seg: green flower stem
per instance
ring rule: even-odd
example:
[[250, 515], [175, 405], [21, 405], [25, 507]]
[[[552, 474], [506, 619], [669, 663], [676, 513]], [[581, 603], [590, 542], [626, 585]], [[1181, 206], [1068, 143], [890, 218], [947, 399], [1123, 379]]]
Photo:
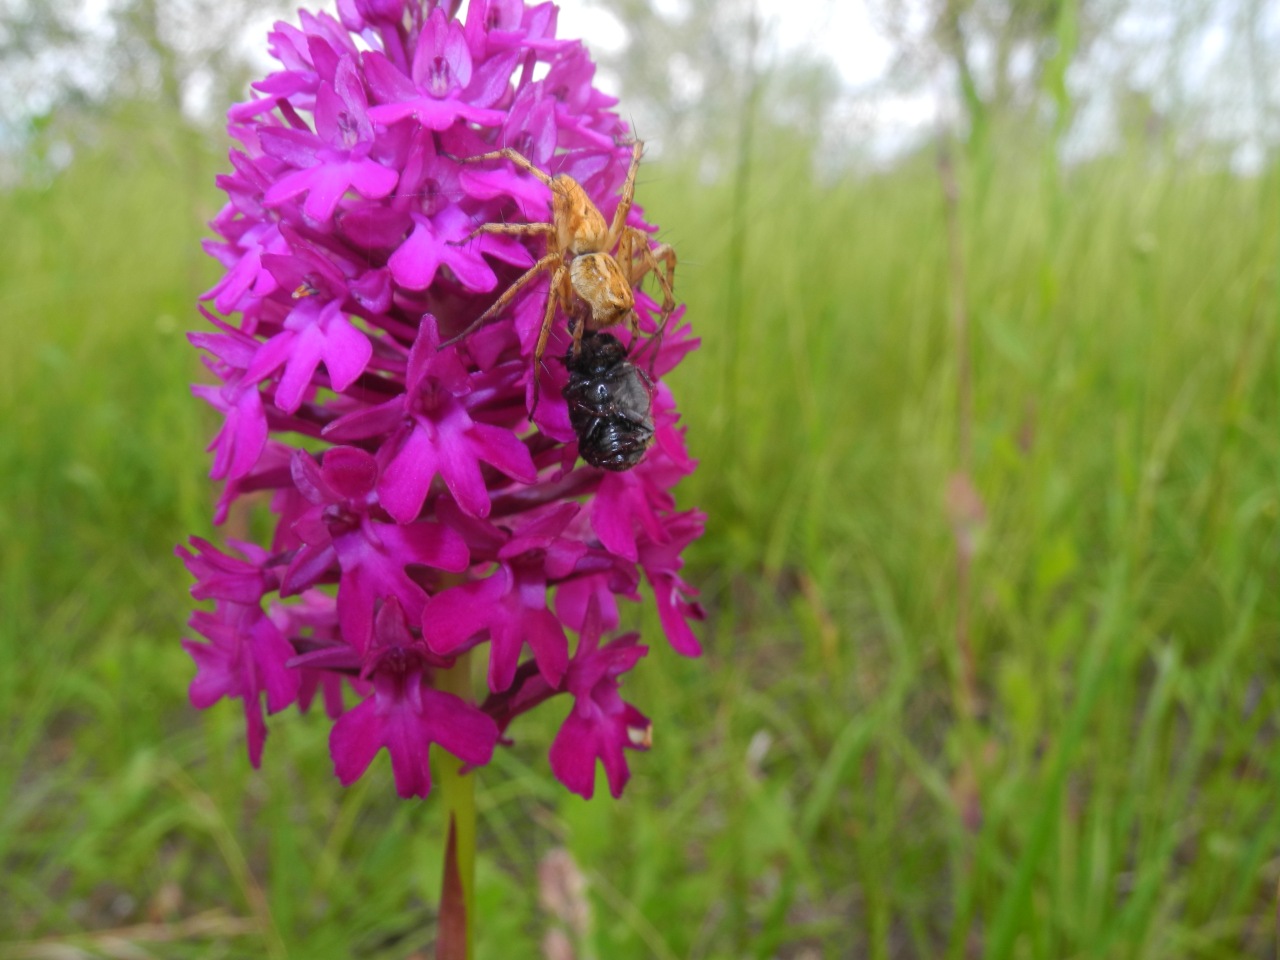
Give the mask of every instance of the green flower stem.
[[[462, 761], [438, 748], [438, 785], [446, 810], [446, 849], [440, 923], [442, 933], [437, 956], [441, 960], [470, 960], [474, 952], [476, 817], [474, 775], [461, 773]], [[471, 675], [471, 655], [469, 651], [460, 656], [454, 666], [437, 674], [437, 689], [454, 694], [469, 702], [473, 702]], [[458, 928], [457, 917], [445, 914], [457, 909], [456, 887], [451, 885], [449, 874], [451, 867], [456, 871], [456, 877], [461, 889], [462, 926], [465, 932], [459, 943], [445, 933]], [[452, 861], [448, 852], [451, 845], [454, 855]]]

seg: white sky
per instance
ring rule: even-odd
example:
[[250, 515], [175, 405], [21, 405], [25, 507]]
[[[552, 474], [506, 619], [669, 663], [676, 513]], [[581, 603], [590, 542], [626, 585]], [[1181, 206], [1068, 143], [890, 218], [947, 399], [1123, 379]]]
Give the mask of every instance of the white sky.
[[[763, 20], [768, 54], [780, 60], [797, 53], [815, 54], [832, 62], [841, 77], [847, 97], [834, 122], [845, 129], [835, 134], [861, 143], [882, 159], [887, 159], [938, 124], [939, 101], [931, 91], [922, 90], [908, 96], [881, 89], [872, 96], [859, 96], [885, 78], [894, 50], [892, 43], [880, 33], [863, 0], [754, 0]], [[598, 3], [585, 0], [556, 0], [560, 8], [557, 35], [584, 40], [593, 51], [613, 51], [622, 47], [626, 35], [619, 21]], [[652, 0], [660, 11], [676, 13], [681, 8], [680, 0]], [[599, 86], [615, 96], [618, 92], [606, 73], [596, 75]]]
[[[826, 55], [836, 66], [847, 86], [857, 89], [880, 79], [888, 65], [892, 50], [890, 43], [876, 30], [865, 4], [854, 0], [755, 0], [765, 23], [765, 33], [779, 54], [808, 49]], [[613, 50], [622, 46], [624, 34], [620, 23], [604, 9], [585, 0], [558, 0], [561, 11], [558, 32], [560, 36], [585, 39], [590, 47]], [[677, 0], [655, 0], [659, 9], [679, 9]]]
[[[1164, 0], [1132, 7], [1117, 26], [1115, 40], [1123, 42], [1127, 49], [1101, 50], [1092, 63], [1074, 64], [1069, 80], [1085, 110], [1077, 116], [1071, 152], [1084, 156], [1114, 141], [1114, 122], [1106, 97], [1089, 105], [1081, 95], [1107, 79], [1090, 75], [1101, 64], [1128, 64], [1128, 71], [1161, 109], [1177, 108], [1179, 100], [1193, 97], [1211, 107], [1200, 118], [1202, 136], [1236, 142], [1249, 157], [1263, 144], [1268, 121], [1258, 93], [1249, 84], [1275, 84], [1277, 75], [1274, 58], [1265, 76], [1241, 76], [1239, 50], [1227, 50], [1227, 20], [1239, 20], [1247, 0]], [[823, 56], [837, 68], [846, 92], [836, 116], [837, 137], [870, 149], [874, 156], [887, 159], [939, 125], [943, 117], [958, 109], [944, 74], [910, 92], [894, 92], [884, 80], [895, 47], [878, 29], [865, 0], [753, 0], [764, 19], [768, 53], [777, 58], [807, 52]], [[621, 25], [600, 4], [582, 0], [556, 0], [560, 7], [559, 35], [583, 39], [595, 50], [617, 49], [625, 40]], [[1260, 7], [1259, 35], [1264, 49], [1274, 51], [1280, 32], [1280, 0], [1269, 0]], [[662, 12], [679, 12], [683, 0], [651, 0]], [[600, 74], [597, 81], [611, 93], [609, 76]], [[1185, 46], [1175, 57], [1169, 58], [1175, 41]], [[1248, 156], [1239, 155], [1236, 163], [1248, 168]], [[1184, 18], [1191, 34], [1180, 37]], [[1274, 88], [1266, 99], [1275, 103]]]
[[[879, 30], [865, 0], [754, 0], [765, 24], [766, 54], [776, 60], [807, 52], [827, 59], [843, 79], [844, 93], [829, 126], [837, 140], [856, 143], [885, 159], [939, 125], [941, 113], [953, 110], [944, 76], [908, 92], [893, 89], [883, 81], [895, 47]], [[617, 49], [626, 41], [623, 29], [602, 0], [559, 0], [559, 36], [582, 39], [597, 53]], [[1211, 21], [1202, 32], [1198, 48], [1177, 64], [1179, 85], [1196, 91], [1211, 85], [1222, 64], [1222, 32]], [[1171, 26], [1147, 10], [1128, 19], [1119, 32], [1131, 48], [1141, 50], [1144, 39], [1154, 50], [1172, 43]], [[1229, 134], [1239, 125], [1240, 91], [1225, 81], [1220, 123]], [[1170, 88], [1169, 78], [1143, 76], [1161, 68], [1162, 57], [1149, 56], [1132, 71], [1148, 90], [1159, 92]], [[263, 55], [263, 39], [271, 18], [263, 17], [260, 22], [246, 21], [246, 45]], [[103, 22], [111, 0], [82, 0], [89, 23]], [[1280, 32], [1280, 0], [1271, 0], [1264, 35], [1269, 41]], [[1225, 17], [1245, 0], [1185, 0], [1189, 3], [1208, 3]], [[662, 12], [678, 13], [685, 0], [652, 0]], [[331, 7], [333, 0], [296, 0], [307, 7]], [[1106, 132], [1086, 133], [1083, 138], [1086, 142], [1106, 142]], [[601, 72], [596, 81], [611, 94], [611, 77]], [[1076, 70], [1076, 83], [1088, 86], [1089, 78]]]

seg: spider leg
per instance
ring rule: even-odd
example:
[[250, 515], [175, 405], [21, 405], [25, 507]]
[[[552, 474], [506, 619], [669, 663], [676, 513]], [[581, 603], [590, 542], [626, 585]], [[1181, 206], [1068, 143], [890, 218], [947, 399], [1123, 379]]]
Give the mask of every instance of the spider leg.
[[577, 318], [573, 325], [571, 330], [572, 338], [572, 351], [575, 358], [581, 353], [581, 345], [587, 325], [585, 316]]
[[632, 156], [627, 176], [622, 189], [622, 195], [610, 226], [604, 250], [611, 250], [624, 232], [626, 219], [634, 199], [635, 183], [643, 150], [643, 143], [637, 139], [632, 145]]
[[559, 298], [557, 287], [568, 270], [562, 263], [553, 273], [542, 323], [535, 349], [533, 367], [533, 399], [529, 415], [531, 419], [538, 406], [540, 391], [540, 371], [541, 363], [553, 324], [555, 309]]
[[503, 148], [499, 150], [467, 158], [462, 158], [463, 162], [474, 163], [494, 159], [505, 159], [532, 175], [548, 186], [552, 186], [553, 179], [550, 175], [533, 165], [531, 161], [517, 151], [511, 148]]
[[[662, 313], [655, 333], [660, 332], [670, 314], [674, 311], [676, 304], [673, 291], [675, 270], [677, 258], [673, 248], [665, 243], [650, 248], [647, 236], [634, 228], [628, 228], [628, 232], [634, 239], [639, 241], [638, 248], [633, 248], [630, 243], [626, 243], [627, 251], [631, 256], [640, 258], [638, 265], [633, 259], [626, 269], [633, 286], [638, 285], [644, 277], [652, 271], [658, 282], [663, 294]], [[624, 245], [620, 244], [620, 254]]]
[[637, 232], [634, 228], [624, 228], [617, 240], [617, 252], [615, 258], [626, 284], [630, 287], [634, 287], [639, 277], [643, 275], [643, 271], [639, 274], [634, 273], [635, 266], [633, 249], [635, 236]]
[[509, 288], [485, 311], [462, 331], [440, 344], [440, 349], [450, 346], [468, 335], [485, 322], [500, 312], [512, 301], [519, 291], [544, 271], [555, 268], [555, 264], [560, 258], [560, 254], [553, 251], [539, 260]]
[[483, 234], [494, 234], [514, 236], [532, 236], [553, 234], [555, 230], [554, 225], [547, 223], [487, 223], [478, 227], [469, 234], [464, 242], [472, 240]]
[[578, 356], [582, 337], [590, 310], [589, 305], [580, 302], [578, 310], [574, 310], [574, 291], [572, 283], [570, 270], [567, 266], [559, 275], [560, 284], [556, 291], [562, 311], [569, 319], [569, 329], [573, 337], [573, 357]]
[[[651, 270], [657, 279], [663, 295], [661, 312], [654, 331], [650, 339], [654, 344], [651, 365], [655, 362], [668, 319], [676, 306], [673, 290], [674, 276], [677, 258], [673, 248], [665, 243], [651, 249], [646, 235], [633, 228], [627, 228], [628, 239], [640, 241], [635, 252], [640, 258], [639, 271], [634, 274], [633, 283], [639, 283]], [[631, 244], [627, 242], [628, 254], [631, 255]], [[633, 261], [630, 270], [636, 266]]]
[[[618, 251], [615, 259], [627, 288], [634, 288], [643, 271], [638, 275], [634, 274], [635, 264], [633, 245], [637, 236], [644, 237], [633, 228], [624, 228], [618, 240]], [[622, 323], [634, 341], [639, 332], [639, 322], [634, 307], [623, 316]]]

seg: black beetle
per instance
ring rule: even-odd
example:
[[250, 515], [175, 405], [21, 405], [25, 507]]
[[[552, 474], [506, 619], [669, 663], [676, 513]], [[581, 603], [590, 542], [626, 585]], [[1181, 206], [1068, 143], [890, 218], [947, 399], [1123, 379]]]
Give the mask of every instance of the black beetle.
[[640, 462], [655, 436], [652, 415], [652, 382], [642, 370], [629, 361], [624, 345], [612, 334], [587, 332], [582, 338], [578, 355], [574, 357], [572, 347], [564, 360], [570, 376], [562, 394], [568, 405], [569, 417], [578, 439], [580, 456], [590, 465], [617, 472], [628, 470]]

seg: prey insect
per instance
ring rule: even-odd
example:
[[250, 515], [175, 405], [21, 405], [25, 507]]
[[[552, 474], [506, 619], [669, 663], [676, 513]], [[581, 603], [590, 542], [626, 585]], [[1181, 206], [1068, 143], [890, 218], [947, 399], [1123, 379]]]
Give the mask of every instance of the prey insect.
[[465, 159], [472, 163], [504, 158], [551, 188], [551, 221], [543, 223], [487, 223], [475, 229], [470, 238], [485, 234], [546, 238], [546, 253], [466, 329], [442, 345], [458, 341], [506, 308], [523, 289], [544, 273], [550, 273], [550, 287], [534, 355], [536, 405], [537, 369], [545, 351], [557, 305], [570, 320], [574, 357], [580, 353], [584, 336], [620, 324], [634, 335], [639, 332], [633, 288], [652, 271], [662, 292], [662, 306], [653, 336], [659, 337], [675, 306], [673, 288], [676, 254], [666, 243], [652, 246], [646, 233], [625, 223], [634, 199], [635, 183], [643, 146], [636, 140], [620, 200], [611, 222], [607, 222], [581, 185], [566, 174], [551, 176], [513, 149], [507, 148]]
[[588, 332], [580, 338], [576, 355], [572, 346], [564, 357], [570, 379], [562, 392], [568, 408], [570, 422], [577, 436], [580, 456], [590, 465], [616, 472], [628, 470], [638, 464], [653, 441], [652, 384], [648, 376], [628, 359], [625, 346], [612, 334]]

